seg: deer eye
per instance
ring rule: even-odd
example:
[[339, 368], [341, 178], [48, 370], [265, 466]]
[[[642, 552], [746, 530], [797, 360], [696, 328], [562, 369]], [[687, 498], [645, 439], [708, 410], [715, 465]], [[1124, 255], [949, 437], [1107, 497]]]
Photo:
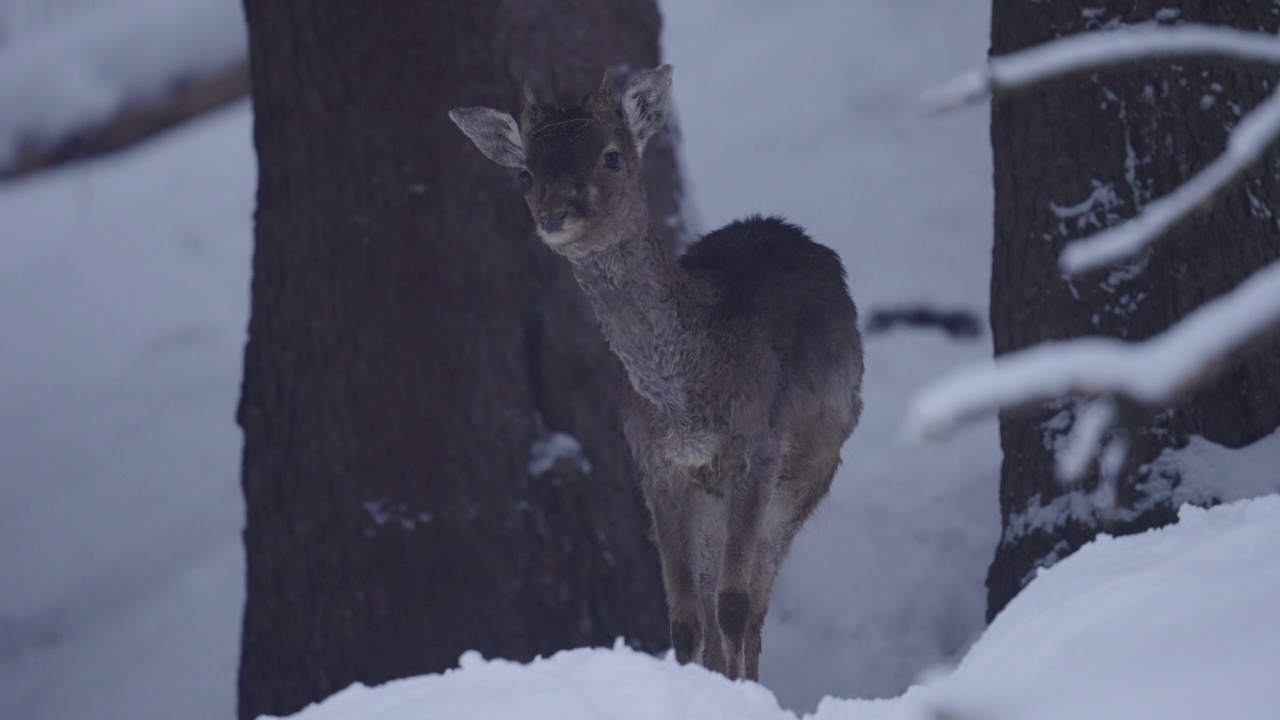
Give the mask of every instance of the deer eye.
[[518, 179], [526, 191], [532, 188], [534, 178], [532, 173], [527, 170], [521, 170], [518, 175]]
[[603, 164], [607, 169], [617, 171], [621, 166], [621, 156], [619, 152], [615, 151], [610, 151], [605, 153], [602, 159]]

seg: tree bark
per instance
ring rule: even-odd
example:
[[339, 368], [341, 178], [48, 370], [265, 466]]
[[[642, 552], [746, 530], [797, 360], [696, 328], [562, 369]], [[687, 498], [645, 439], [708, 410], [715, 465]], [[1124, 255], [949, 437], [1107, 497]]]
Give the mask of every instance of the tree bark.
[[[995, 237], [990, 308], [997, 355], [1049, 340], [1097, 334], [1140, 341], [1162, 331], [1207, 300], [1219, 295], [1280, 256], [1279, 163], [1275, 151], [1213, 202], [1140, 256], [1082, 278], [1070, 279], [1058, 272], [1057, 259], [1065, 244], [1133, 216], [1149, 202], [1170, 192], [1222, 152], [1229, 129], [1275, 87], [1276, 70], [1223, 60], [1171, 59], [1088, 72], [994, 99], [991, 130], [995, 176]], [[1065, 487], [1055, 479], [1053, 448], [1070, 424], [1075, 405], [1071, 398], [1002, 413], [1001, 440], [1004, 453], [1000, 494], [1004, 533], [988, 575], [988, 618], [994, 617], [1039, 568], [1059, 560], [1102, 531], [1127, 534], [1173, 521], [1176, 510], [1169, 495], [1179, 477], [1158, 477], [1148, 463], [1167, 448], [1184, 446], [1192, 434], [1235, 448], [1270, 434], [1280, 423], [1280, 344], [1273, 339], [1233, 359], [1213, 383], [1171, 408], [1160, 412], [1129, 409], [1124, 424], [1132, 448], [1118, 478], [1114, 505], [1098, 508], [1079, 496], [1098, 487], [1097, 471], [1076, 487]], [[993, 0], [992, 55], [1002, 55], [1074, 33], [1136, 23], [1206, 23], [1276, 33], [1280, 18], [1271, 0], [1112, 0], [1082, 5], [1064, 0]]]
[[[369, 684], [453, 667], [464, 650], [525, 661], [570, 646], [610, 644], [619, 636], [649, 651], [668, 646], [660, 573], [635, 472], [620, 430], [618, 402], [626, 382], [566, 264], [536, 240], [514, 176], [484, 159], [446, 117], [450, 108], [475, 104], [516, 110], [524, 77], [545, 100], [574, 101], [597, 86], [605, 66], [639, 68], [658, 65], [660, 17], [652, 0], [512, 2], [508, 0], [389, 0], [320, 4], [298, 0], [246, 0], [259, 176], [251, 316], [239, 421], [244, 431], [243, 486], [249, 514], [244, 536], [249, 568], [239, 686], [239, 717], [289, 714], [354, 682]], [[672, 143], [665, 137], [646, 154], [653, 209], [661, 218], [677, 214], [679, 187]]]

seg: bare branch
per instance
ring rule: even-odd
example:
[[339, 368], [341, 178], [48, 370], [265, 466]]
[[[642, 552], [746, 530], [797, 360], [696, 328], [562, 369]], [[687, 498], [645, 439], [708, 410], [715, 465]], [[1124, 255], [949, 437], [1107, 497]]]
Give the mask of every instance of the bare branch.
[[1066, 273], [1075, 274], [1102, 266], [1136, 253], [1206, 202], [1259, 159], [1280, 134], [1280, 91], [1277, 91], [1242, 119], [1229, 136], [1226, 151], [1203, 170], [1169, 194], [1147, 205], [1137, 217], [1116, 226], [1068, 245], [1061, 254], [1060, 265]]
[[1042, 344], [983, 363], [962, 368], [918, 390], [910, 404], [904, 430], [912, 438], [941, 438], [965, 421], [1009, 407], [1074, 393], [1103, 397], [1117, 397], [1148, 406], [1168, 405], [1224, 358], [1280, 322], [1280, 262], [1275, 262], [1254, 274], [1234, 290], [1205, 304], [1162, 334], [1138, 344], [1096, 337]]
[[925, 94], [921, 100], [928, 112], [939, 112], [984, 99], [994, 93], [1019, 89], [1045, 80], [1083, 70], [1142, 59], [1173, 56], [1218, 56], [1250, 61], [1280, 64], [1280, 38], [1267, 34], [1214, 26], [1187, 25], [1176, 27], [1138, 27], [1115, 31], [1075, 35], [990, 60], [985, 68], [974, 69]]

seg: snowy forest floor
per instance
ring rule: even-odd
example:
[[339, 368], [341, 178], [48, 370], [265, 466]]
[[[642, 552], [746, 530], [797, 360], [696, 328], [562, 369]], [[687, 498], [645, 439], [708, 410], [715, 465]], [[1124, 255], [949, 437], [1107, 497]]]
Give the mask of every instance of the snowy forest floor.
[[[1268, 720], [1280, 701], [1275, 640], [1280, 631], [1280, 566], [1270, 560], [1280, 551], [1280, 498], [1275, 495], [1206, 510], [1184, 506], [1176, 526], [1118, 539], [1103, 536], [1037, 578], [1013, 600], [953, 670], [938, 671], [897, 698], [881, 700], [826, 698], [807, 720], [1128, 720], [1137, 718]], [[479, 720], [497, 717], [581, 719], [795, 720], [796, 715], [779, 707], [774, 696], [757, 684], [731, 681], [702, 669], [651, 658], [620, 645], [612, 649], [570, 650], [525, 665], [464, 654], [460, 670], [391, 682], [372, 690], [356, 685], [298, 713], [295, 720], [410, 720], [425, 712], [451, 720]]]

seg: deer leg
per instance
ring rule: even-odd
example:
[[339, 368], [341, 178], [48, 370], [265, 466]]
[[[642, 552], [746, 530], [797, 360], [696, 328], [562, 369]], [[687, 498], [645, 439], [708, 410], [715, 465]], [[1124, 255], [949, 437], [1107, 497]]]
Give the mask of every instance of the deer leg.
[[703, 665], [708, 669], [721, 674], [727, 674], [727, 669], [723, 646], [715, 619], [716, 617], [715, 588], [716, 578], [712, 574], [701, 597], [703, 615], [710, 630], [703, 651]]
[[[762, 632], [774, 582], [781, 564], [789, 549], [791, 542], [803, 521], [790, 522], [791, 518], [785, 516], [780, 519], [776, 517], [762, 531], [762, 538], [752, 576], [751, 585], [752, 606], [748, 620], [744, 652], [745, 678], [755, 681], [759, 681], [759, 659], [762, 649]], [[786, 514], [791, 508], [783, 508]]]
[[764, 530], [752, 576], [751, 587], [752, 606], [748, 621], [744, 658], [746, 679], [759, 681], [759, 660], [762, 649], [762, 632], [774, 582], [779, 568], [788, 551], [791, 541], [801, 523], [789, 523], [786, 518], [779, 519], [775, 516]]
[[748, 623], [744, 651], [745, 679], [759, 682], [759, 660], [762, 649], [762, 630], [768, 606], [757, 611], [753, 611]]
[[727, 674], [723, 645], [716, 620], [716, 601], [722, 550], [724, 541], [723, 528], [723, 499], [706, 493], [695, 493], [697, 504], [697, 539], [696, 572], [703, 622], [708, 629], [703, 651], [703, 665], [708, 669], [721, 674]]
[[678, 662], [684, 664], [695, 660], [703, 640], [704, 625], [695, 583], [693, 558], [694, 539], [692, 533], [688, 492], [676, 489], [671, 482], [659, 482], [649, 485], [647, 495], [654, 524], [668, 606], [671, 642]]
[[803, 521], [789, 522], [784, 520], [765, 529], [754, 568], [751, 584], [751, 594], [752, 604], [747, 624], [744, 652], [745, 678], [754, 681], [759, 681], [759, 660], [762, 649], [762, 631], [767, 613], [773, 585], [782, 561], [787, 555], [791, 542]]
[[774, 583], [781, 564], [788, 554], [794, 538], [828, 492], [839, 463], [839, 443], [833, 451], [823, 453], [811, 445], [801, 453], [785, 456], [778, 484], [779, 491], [770, 501], [782, 503], [780, 516], [775, 516], [762, 531], [763, 537], [759, 548], [752, 578], [751, 596], [753, 603], [748, 621], [745, 651], [745, 675], [748, 680], [759, 681], [759, 657], [762, 650], [762, 631]]
[[745, 642], [752, 608], [751, 581], [759, 545], [765, 507], [771, 495], [779, 465], [777, 454], [751, 457], [745, 465], [744, 470], [731, 485], [728, 501], [727, 529], [717, 591], [716, 619], [724, 649], [728, 677], [734, 679], [743, 678]]

